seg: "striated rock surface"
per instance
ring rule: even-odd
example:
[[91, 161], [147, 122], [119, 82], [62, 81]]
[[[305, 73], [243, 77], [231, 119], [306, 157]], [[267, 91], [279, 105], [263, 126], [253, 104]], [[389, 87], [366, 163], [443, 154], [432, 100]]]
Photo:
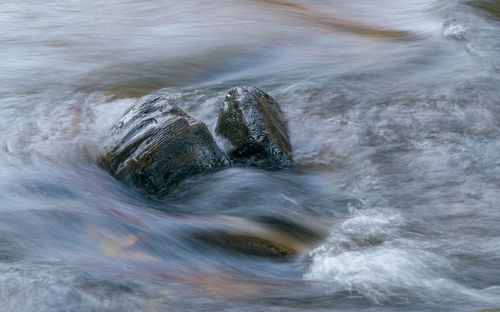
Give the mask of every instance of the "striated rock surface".
[[142, 193], [155, 197], [160, 197], [167, 193], [174, 186], [187, 177], [219, 168], [229, 166], [229, 161], [223, 152], [218, 147], [205, 124], [191, 117], [163, 96], [152, 96], [143, 103], [132, 107], [114, 127], [113, 141], [108, 148], [108, 152], [99, 160], [99, 164], [119, 180]]
[[219, 113], [216, 129], [216, 133], [229, 142], [228, 153], [234, 162], [249, 165], [267, 168], [282, 168], [290, 166], [292, 162], [292, 150], [289, 138], [287, 124], [278, 103], [271, 97], [261, 90], [255, 87], [235, 87], [228, 92]]

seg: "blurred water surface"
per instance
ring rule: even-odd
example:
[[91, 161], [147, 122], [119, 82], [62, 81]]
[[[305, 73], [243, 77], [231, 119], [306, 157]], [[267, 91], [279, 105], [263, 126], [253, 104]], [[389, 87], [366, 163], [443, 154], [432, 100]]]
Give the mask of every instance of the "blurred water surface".
[[[130, 0], [89, 1], [3, 0], [0, 11], [0, 311], [430, 311], [473, 311], [500, 306], [500, 3], [496, 0], [331, 1], [239, 0], [134, 1]], [[134, 193], [94, 164], [112, 127], [128, 106], [151, 94], [163, 94], [214, 130], [219, 105], [228, 89], [236, 85], [257, 85], [279, 101], [288, 119], [297, 168], [272, 172], [248, 168], [234, 168], [188, 179], [160, 203]], [[265, 219], [297, 221], [311, 228], [326, 230], [327, 236], [315, 245], [304, 247], [300, 256], [286, 263], [218, 250], [189, 238], [189, 231], [236, 227]]]

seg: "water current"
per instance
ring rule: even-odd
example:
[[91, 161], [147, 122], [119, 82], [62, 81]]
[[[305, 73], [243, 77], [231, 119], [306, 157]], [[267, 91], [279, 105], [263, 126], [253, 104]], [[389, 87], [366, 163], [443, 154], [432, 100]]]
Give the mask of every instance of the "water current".
[[[2, 0], [0, 12], [0, 311], [475, 311], [500, 307], [500, 2], [496, 0], [309, 0], [188, 0], [182, 1], [86, 0]], [[129, 106], [153, 94], [163, 94], [214, 131], [218, 111], [228, 89], [238, 85], [257, 86], [278, 100], [288, 121], [296, 168], [273, 171], [238, 166], [185, 180], [163, 200], [151, 200], [131, 190], [95, 164], [112, 127]], [[257, 220], [287, 220], [324, 233], [320, 240], [300, 248], [300, 254], [289, 261], [278, 261], [221, 250], [189, 238], [188, 231], [245, 226]]]

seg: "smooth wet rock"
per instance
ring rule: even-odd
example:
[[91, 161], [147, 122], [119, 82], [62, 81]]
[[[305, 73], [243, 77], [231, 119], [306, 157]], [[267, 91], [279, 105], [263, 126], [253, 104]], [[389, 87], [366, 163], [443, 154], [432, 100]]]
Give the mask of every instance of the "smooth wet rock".
[[205, 124], [191, 117], [166, 98], [159, 96], [152, 96], [142, 104], [133, 106], [114, 127], [112, 141], [106, 154], [99, 160], [99, 164], [119, 180], [142, 193], [155, 197], [160, 197], [164, 195], [185, 178], [198, 174], [229, 166], [229, 160], [217, 145]]
[[289, 138], [287, 124], [278, 103], [271, 97], [261, 90], [255, 87], [235, 87], [228, 92], [219, 113], [215, 132], [228, 142], [227, 151], [233, 162], [267, 168], [282, 168], [290, 166], [292, 162], [292, 150]]

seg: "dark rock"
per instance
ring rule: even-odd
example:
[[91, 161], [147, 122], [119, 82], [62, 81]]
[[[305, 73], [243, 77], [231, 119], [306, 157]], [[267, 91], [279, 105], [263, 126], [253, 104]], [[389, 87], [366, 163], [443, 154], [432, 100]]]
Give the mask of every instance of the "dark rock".
[[228, 153], [235, 162], [250, 165], [269, 168], [282, 168], [290, 166], [292, 161], [292, 149], [289, 139], [287, 125], [282, 112], [277, 102], [263, 91], [255, 87], [244, 88], [236, 87], [229, 91], [220, 110], [216, 128], [216, 133], [229, 142]]
[[230, 165], [228, 159], [216, 144], [205, 124], [191, 117], [166, 98], [159, 96], [153, 96], [140, 105], [136, 105], [129, 109], [123, 117], [114, 127], [113, 141], [105, 155], [99, 160], [99, 164], [119, 180], [145, 194], [155, 197], [160, 197], [168, 192], [174, 186], [184, 179], [191, 176]]

